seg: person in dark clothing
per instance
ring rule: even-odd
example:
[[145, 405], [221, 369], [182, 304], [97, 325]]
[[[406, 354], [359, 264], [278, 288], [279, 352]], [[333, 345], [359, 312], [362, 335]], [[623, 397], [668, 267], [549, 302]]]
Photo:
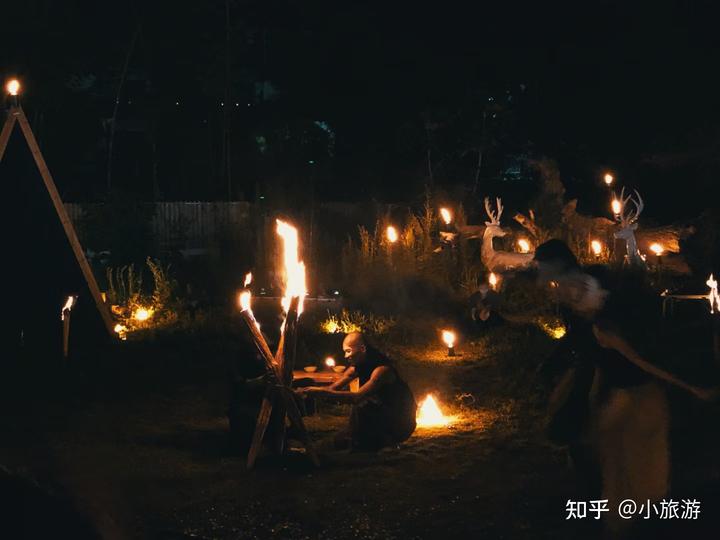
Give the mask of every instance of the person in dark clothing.
[[[343, 343], [344, 356], [351, 364], [341, 378], [328, 387], [308, 387], [296, 390], [299, 394], [333, 398], [352, 403], [352, 410], [348, 429], [338, 434], [335, 441], [338, 448], [349, 447], [353, 450], [373, 451], [402, 442], [414, 432], [416, 425], [416, 402], [410, 389], [387, 357], [366, 343], [362, 333], [348, 333]], [[355, 378], [359, 379], [360, 388], [357, 392], [347, 391], [347, 387]]]
[[657, 327], [653, 322], [656, 311], [651, 304], [657, 295], [643, 286], [643, 278], [628, 270], [613, 274], [599, 267], [582, 269], [568, 247], [560, 240], [551, 240], [537, 247], [535, 255], [540, 283], [551, 283], [565, 314], [569, 342], [577, 365], [574, 380], [568, 382], [565, 395], [573, 398], [554, 412], [574, 425], [574, 436], [566, 437], [570, 450], [588, 466], [592, 461], [597, 467], [601, 498], [608, 500], [611, 510], [606, 516], [606, 528], [615, 537], [622, 537], [632, 525], [629, 520], [623, 520], [615, 510], [622, 499], [658, 501], [667, 495], [669, 487], [670, 467], [668, 434], [669, 415], [664, 383], [669, 383], [704, 399], [714, 399], [716, 392], [690, 385], [651, 362], [647, 353], [653, 340], [657, 340]]

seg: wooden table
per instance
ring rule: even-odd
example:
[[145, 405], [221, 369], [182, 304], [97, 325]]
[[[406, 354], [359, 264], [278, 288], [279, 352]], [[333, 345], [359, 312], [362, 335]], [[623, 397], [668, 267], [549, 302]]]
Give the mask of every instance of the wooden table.
[[[318, 385], [329, 385], [333, 383], [337, 380], [342, 377], [343, 373], [338, 373], [333, 371], [321, 370], [314, 372], [307, 372], [303, 370], [293, 370], [293, 381], [300, 379], [309, 379]], [[357, 392], [359, 388], [359, 381], [356, 377], [349, 385], [349, 389], [352, 391]]]

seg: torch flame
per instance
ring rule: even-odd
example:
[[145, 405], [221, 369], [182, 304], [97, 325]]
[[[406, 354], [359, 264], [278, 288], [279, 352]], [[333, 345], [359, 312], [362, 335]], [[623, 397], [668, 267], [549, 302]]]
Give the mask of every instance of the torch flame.
[[75, 301], [75, 297], [73, 296], [68, 296], [64, 305], [61, 311], [61, 320], [65, 321], [66, 312], [68, 312], [69, 313], [72, 309], [74, 305]]
[[613, 175], [609, 173], [606, 173], [604, 176], [604, 182], [609, 186], [613, 183], [614, 179]]
[[387, 238], [390, 243], [394, 243], [397, 242], [398, 238], [398, 234], [396, 229], [392, 226], [388, 226], [386, 230], [386, 234]]
[[449, 209], [445, 208], [441, 208], [440, 211], [441, 216], [446, 225], [450, 224], [452, 220], [452, 215]]
[[661, 256], [664, 251], [664, 247], [660, 244], [658, 243], [654, 243], [649, 246], [649, 249], [657, 256]]
[[612, 211], [615, 216], [619, 216], [621, 212], [622, 208], [621, 202], [617, 199], [613, 199], [611, 203], [611, 205]]
[[600, 241], [596, 240], [592, 240], [591, 243], [591, 248], [594, 255], [598, 256], [601, 254], [602, 250], [602, 245]]
[[250, 272], [248, 272], [245, 277], [244, 283], [243, 287], [246, 287], [251, 284], [252, 280], [252, 273]]
[[251, 291], [242, 291], [239, 296], [239, 304], [241, 308], [241, 311], [251, 310]]
[[517, 243], [521, 253], [528, 253], [530, 250], [530, 245], [527, 239], [521, 238], [523, 239], [519, 239]]
[[497, 285], [499, 280], [498, 279], [497, 275], [493, 272], [491, 272], [488, 278], [488, 281], [490, 285], [493, 290], [496, 290]]
[[299, 245], [297, 229], [287, 223], [280, 220], [276, 220], [277, 226], [276, 232], [283, 240], [284, 248], [283, 255], [284, 265], [285, 293], [281, 302], [284, 312], [288, 312], [292, 297], [299, 297], [298, 311], [298, 315], [302, 314], [304, 298], [307, 293], [305, 275], [305, 263], [298, 260], [298, 249]]
[[456, 338], [455, 333], [451, 331], [447, 330], [443, 330], [442, 333], [442, 339], [449, 349], [450, 348], [454, 347], [454, 345]]
[[327, 357], [325, 361], [325, 365], [330, 368], [332, 368], [336, 366], [336, 363], [333, 357]]
[[720, 296], [718, 293], [718, 282], [714, 278], [712, 273], [706, 283], [710, 287], [710, 291], [708, 295], [708, 299], [710, 304], [711, 313], [720, 312]]
[[19, 92], [20, 88], [20, 84], [18, 80], [16, 79], [11, 79], [6, 85], [6, 90], [9, 95], [13, 96], [17, 96]]
[[432, 394], [428, 394], [420, 406], [416, 418], [417, 427], [444, 427], [450, 424], [452, 420], [452, 418], [445, 416], [440, 409]]

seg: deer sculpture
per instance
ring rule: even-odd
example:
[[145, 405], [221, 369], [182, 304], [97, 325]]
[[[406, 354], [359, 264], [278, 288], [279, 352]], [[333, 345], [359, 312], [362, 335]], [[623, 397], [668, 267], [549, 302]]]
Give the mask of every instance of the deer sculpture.
[[488, 270], [492, 272], [518, 269], [529, 265], [533, 259], [534, 253], [519, 253], [503, 251], [496, 251], [493, 246], [493, 239], [497, 237], [504, 237], [507, 233], [503, 231], [500, 225], [500, 219], [502, 214], [503, 208], [500, 198], [496, 198], [496, 211], [493, 211], [490, 204], [489, 198], [485, 198], [485, 208], [490, 220], [485, 222], [486, 227], [483, 236], [481, 252], [481, 258]]
[[[619, 198], [619, 211], [616, 215], [615, 218], [620, 228], [614, 234], [615, 239], [623, 239], [626, 244], [626, 259], [629, 264], [634, 265], [644, 266], [645, 263], [640, 254], [635, 236], [635, 232], [638, 226], [638, 219], [644, 207], [643, 201], [638, 191], [634, 190], [637, 198], [633, 200], [632, 195], [624, 196], [624, 187]], [[634, 207], [634, 211], [630, 207], [631, 202]]]

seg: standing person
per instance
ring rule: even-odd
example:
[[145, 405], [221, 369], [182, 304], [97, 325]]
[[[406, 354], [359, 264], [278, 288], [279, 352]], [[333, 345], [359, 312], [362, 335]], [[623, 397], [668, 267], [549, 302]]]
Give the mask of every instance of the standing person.
[[[350, 362], [350, 366], [339, 380], [328, 387], [306, 387], [296, 391], [301, 395], [335, 398], [353, 404], [348, 429], [339, 433], [335, 440], [337, 449], [349, 447], [354, 450], [374, 451], [406, 440], [415, 430], [416, 403], [413, 394], [389, 359], [376, 349], [368, 345], [363, 335], [358, 332], [348, 333], [343, 342], [344, 357]], [[358, 392], [347, 391], [347, 387], [357, 377], [360, 385]]]
[[645, 321], [654, 314], [643, 308], [643, 299], [651, 298], [636, 287], [610, 285], [609, 275], [603, 276], [599, 269], [583, 271], [568, 246], [558, 240], [550, 240], [537, 248], [535, 255], [540, 282], [553, 282], [560, 303], [569, 310], [575, 325], [571, 330], [577, 345], [577, 357], [582, 364], [592, 366], [593, 374], [585, 403], [578, 406], [587, 408], [581, 438], [587, 444], [598, 467], [602, 499], [608, 499], [607, 528], [612, 535], [621, 536], [628, 530], [630, 522], [620, 518], [617, 511], [618, 505], [623, 499], [631, 499], [638, 503], [662, 499], [668, 493], [670, 474], [669, 447], [669, 415], [664, 383], [669, 383], [704, 399], [712, 399], [714, 392], [688, 384], [653, 364], [641, 351], [647, 349], [656, 329]]

